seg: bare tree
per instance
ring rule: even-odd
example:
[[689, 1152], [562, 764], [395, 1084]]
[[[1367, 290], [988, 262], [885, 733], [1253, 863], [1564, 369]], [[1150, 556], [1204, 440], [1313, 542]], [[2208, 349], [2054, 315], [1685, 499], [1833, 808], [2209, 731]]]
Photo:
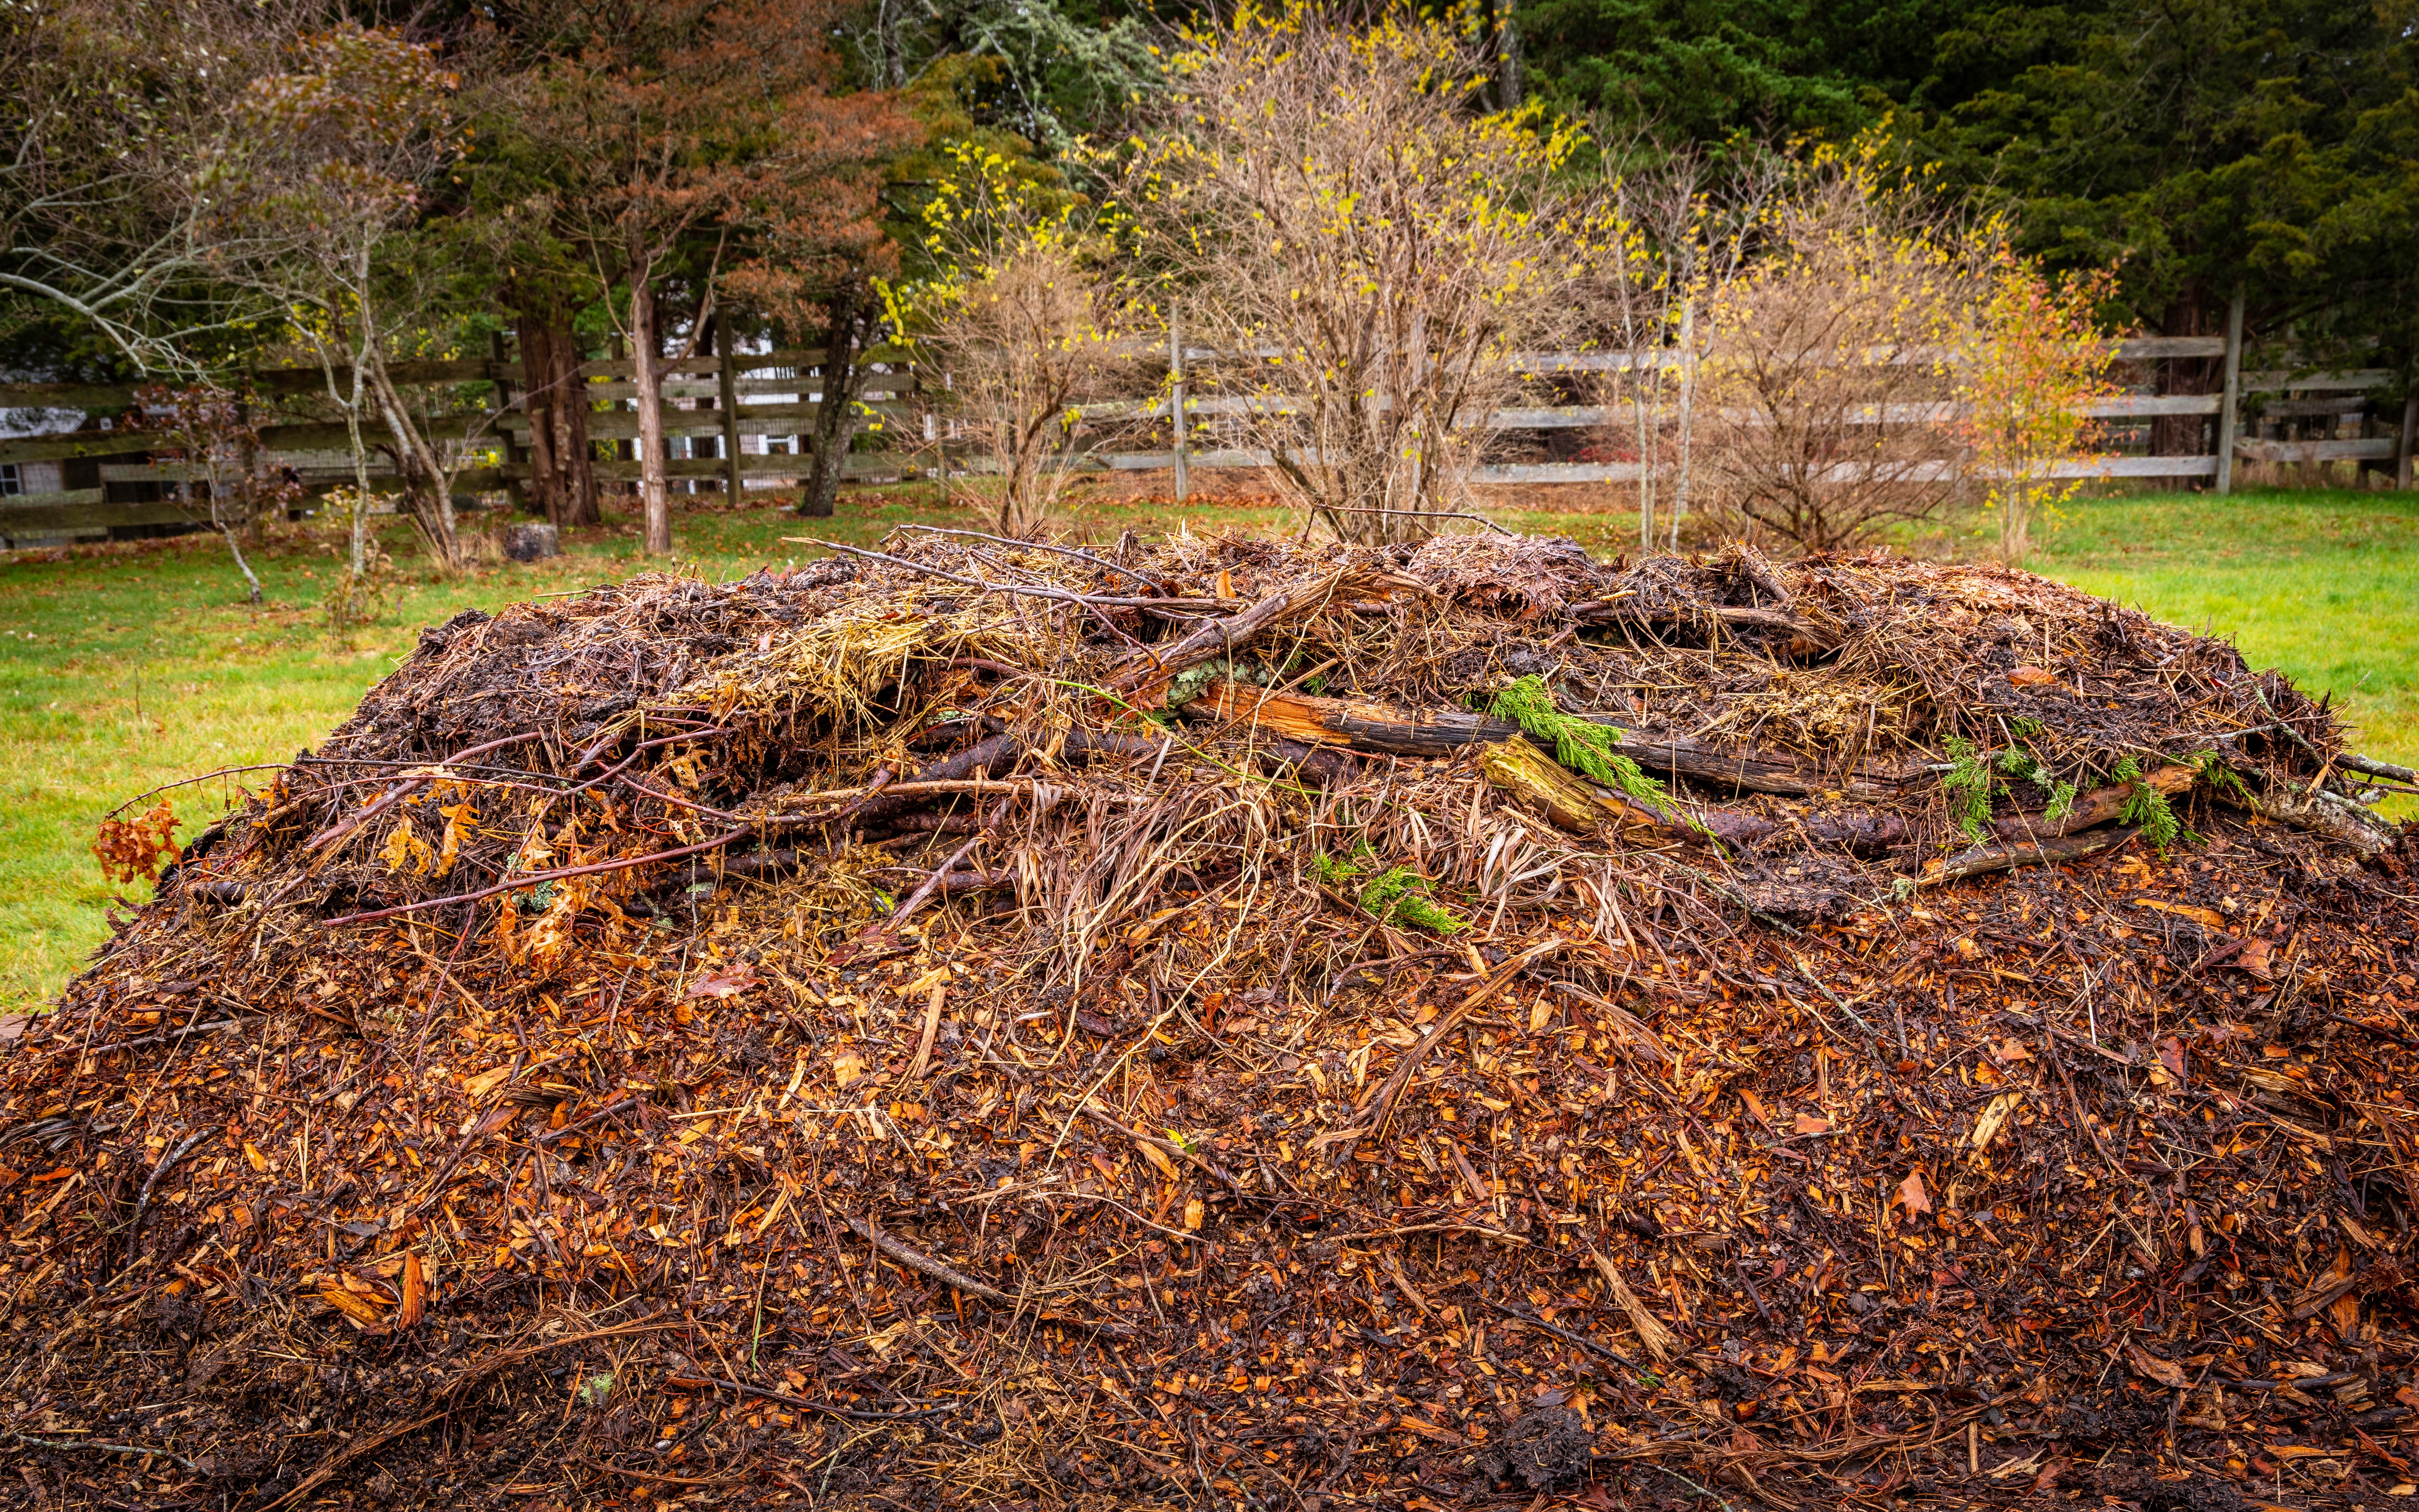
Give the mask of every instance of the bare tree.
[[318, 358], [329, 399], [347, 423], [356, 468], [350, 563], [356, 579], [367, 568], [368, 425], [379, 426], [402, 480], [407, 508], [436, 561], [450, 571], [462, 562], [450, 486], [464, 454], [440, 442], [428, 417], [407, 401], [390, 368], [401, 349], [423, 340], [432, 324], [424, 282], [415, 285], [408, 232], [421, 211], [424, 189], [459, 148], [448, 100], [459, 80], [440, 66], [434, 48], [388, 30], [347, 24], [305, 36], [295, 44], [290, 70], [255, 78], [235, 103], [218, 153], [202, 178], [215, 225], [229, 237], [212, 255], [212, 270], [276, 301], [286, 312], [288, 329]]
[[1885, 144], [1868, 139], [1841, 152], [1821, 151], [1800, 163], [1751, 228], [1752, 258], [1737, 275], [1711, 293], [1700, 392], [1701, 452], [1716, 506], [1734, 531], [1769, 532], [1809, 550], [1829, 550], [1867, 538], [1885, 521], [1926, 518], [1952, 493], [1963, 467], [1953, 431], [1953, 363], [1974, 320], [1984, 285], [1986, 248], [1951, 208], [1887, 162]]
[[288, 500], [293, 492], [262, 477], [258, 465], [258, 431], [253, 418], [255, 408], [245, 396], [214, 385], [180, 389], [153, 384], [134, 391], [131, 423], [154, 433], [159, 442], [153, 460], [169, 460], [177, 465], [177, 502], [226, 541], [235, 564], [246, 582], [248, 602], [256, 605], [262, 601], [262, 586], [244, 554], [240, 532], [255, 527], [264, 507]]
[[1090, 204], [1019, 175], [995, 152], [961, 146], [924, 212], [935, 275], [902, 293], [901, 315], [955, 421], [979, 437], [999, 491], [994, 496], [946, 470], [953, 485], [991, 510], [1000, 533], [1025, 538], [1042, 531], [1082, 456], [1078, 439], [1134, 421], [1133, 406], [1102, 402], [1120, 392], [1137, 366], [1127, 338], [1149, 315], [1131, 301], [1106, 268], [1116, 252]]
[[1496, 62], [1452, 27], [1395, 11], [1360, 31], [1315, 14], [1243, 12], [1226, 26], [1193, 34], [1174, 62], [1158, 140], [1138, 154], [1126, 196], [1146, 233], [1145, 251], [1180, 284], [1200, 329], [1233, 359], [1202, 381], [1239, 429], [1264, 446], [1296, 501], [1349, 539], [1400, 539], [1426, 532], [1438, 513], [1464, 508], [1470, 475], [1492, 440], [1487, 417], [1518, 389], [1515, 353], [1574, 334], [1581, 316], [1576, 294], [1600, 224], [1557, 173], [1577, 133], [1524, 114], [1484, 114], [1480, 101]]

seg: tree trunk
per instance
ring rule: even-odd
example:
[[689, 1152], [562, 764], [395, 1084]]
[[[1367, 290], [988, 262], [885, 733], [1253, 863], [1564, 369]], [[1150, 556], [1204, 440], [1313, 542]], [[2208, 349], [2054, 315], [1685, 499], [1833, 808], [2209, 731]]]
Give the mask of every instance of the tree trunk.
[[558, 526], [593, 525], [600, 522], [586, 420], [588, 406], [578, 374], [579, 353], [566, 316], [557, 312], [522, 316], [517, 324], [531, 434], [530, 459], [532, 490], [547, 518]]
[[643, 549], [649, 555], [667, 555], [672, 551], [661, 393], [661, 379], [653, 291], [643, 277], [633, 279], [631, 329], [636, 408], [639, 424], [638, 454], [643, 517]]
[[432, 449], [426, 443], [386, 371], [380, 355], [375, 347], [367, 349], [365, 365], [372, 398], [387, 425], [407, 505], [442, 570], [451, 574], [463, 564], [450, 492], [450, 480]]
[[821, 401], [813, 421], [813, 459], [800, 514], [826, 518], [834, 514], [838, 491], [856, 424], [855, 400], [863, 383], [858, 357], [872, 316], [871, 305], [855, 280], [843, 284], [832, 299], [830, 328], [820, 381]]
[[552, 331], [542, 321], [524, 315], [516, 322], [516, 336], [523, 372], [523, 402], [529, 424], [527, 458], [530, 473], [527, 486], [529, 499], [549, 522], [559, 527], [567, 523], [565, 492], [552, 432], [555, 397], [547, 382], [552, 371]]
[[[2197, 415], [2167, 415], [2152, 419], [2149, 454], [2159, 456], [2184, 456], [2205, 455], [2209, 449], [2204, 436], [2209, 418]], [[2156, 392], [2161, 394], [2189, 395], [2217, 393], [2221, 379], [2222, 361], [2208, 359], [2171, 359], [2161, 362]], [[2167, 309], [2161, 324], [2161, 335], [2194, 336], [2214, 333], [2208, 329], [2214, 311], [2205, 302], [2197, 286], [2187, 288]]]

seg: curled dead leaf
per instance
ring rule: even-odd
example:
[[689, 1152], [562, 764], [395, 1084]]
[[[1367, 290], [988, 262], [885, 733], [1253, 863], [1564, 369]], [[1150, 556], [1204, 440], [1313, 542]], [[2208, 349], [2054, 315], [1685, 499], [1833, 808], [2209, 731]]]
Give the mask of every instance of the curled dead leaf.
[[2188, 1379], [2184, 1370], [2174, 1363], [2151, 1355], [2139, 1345], [2129, 1342], [2126, 1349], [2129, 1360], [2137, 1374], [2171, 1388], [2181, 1388], [2187, 1384]]
[[757, 985], [757, 975], [753, 964], [742, 962], [732, 964], [695, 979], [689, 983], [685, 995], [691, 997], [729, 997], [745, 992]]
[[1903, 1209], [1906, 1219], [1910, 1221], [1933, 1211], [1919, 1170], [1910, 1172], [1897, 1189], [1896, 1200]]

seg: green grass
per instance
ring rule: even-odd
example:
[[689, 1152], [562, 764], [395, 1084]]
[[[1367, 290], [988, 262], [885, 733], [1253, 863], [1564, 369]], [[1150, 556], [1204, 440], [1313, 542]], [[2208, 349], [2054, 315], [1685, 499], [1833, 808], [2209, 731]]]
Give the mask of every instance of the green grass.
[[[330, 631], [316, 606], [339, 568], [334, 540], [304, 526], [283, 532], [255, 555], [270, 602], [251, 608], [222, 545], [206, 536], [86, 549], [66, 560], [0, 557], [0, 1005], [47, 1001], [106, 933], [105, 911], [115, 894], [140, 902], [148, 889], [105, 883], [88, 848], [100, 816], [146, 788], [221, 767], [283, 762], [321, 737], [408, 652], [418, 628], [457, 612], [614, 579], [639, 569], [633, 531], [619, 525], [572, 539], [566, 559], [532, 567], [499, 564], [447, 581], [427, 572], [399, 531], [390, 541], [400, 565], [396, 594], [377, 624], [344, 634]], [[2237, 638], [2255, 665], [2278, 665], [2306, 688], [2335, 691], [2369, 753], [2407, 763], [2419, 759], [2419, 496], [2257, 493], [2234, 497], [2149, 496], [2073, 505], [2030, 566], [2185, 625]], [[723, 579], [821, 553], [779, 539], [806, 533], [867, 544], [898, 523], [978, 524], [921, 487], [851, 489], [836, 520], [805, 521], [767, 509], [682, 514], [676, 523], [684, 567]], [[1295, 522], [1264, 504], [1085, 504], [1079, 498], [1069, 528], [1102, 539], [1123, 529], [1286, 530]], [[1588, 500], [1524, 490], [1521, 504], [1495, 512], [1511, 528], [1567, 535], [1602, 553], [1635, 548], [1635, 515]], [[173, 790], [188, 840], [235, 795], [235, 778]]]
[[2083, 589], [2143, 609], [2159, 619], [2232, 640], [2255, 668], [2280, 667], [2303, 689], [2334, 694], [2357, 751], [2404, 764], [2419, 764], [2419, 494], [2258, 491], [2229, 496], [2149, 496], [2075, 504], [2027, 566]]

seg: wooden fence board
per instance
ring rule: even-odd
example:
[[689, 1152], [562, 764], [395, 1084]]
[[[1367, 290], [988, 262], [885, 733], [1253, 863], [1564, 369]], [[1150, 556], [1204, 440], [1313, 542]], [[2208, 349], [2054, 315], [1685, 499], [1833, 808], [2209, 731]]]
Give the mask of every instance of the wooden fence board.
[[0, 507], [0, 535], [14, 537], [54, 534], [124, 527], [197, 522], [194, 515], [167, 502], [115, 503], [97, 501], [19, 508]]
[[2398, 444], [2395, 438], [2293, 441], [2238, 438], [2234, 445], [2234, 455], [2241, 460], [2273, 463], [2303, 463], [2367, 459], [2392, 460], [2397, 457]]

